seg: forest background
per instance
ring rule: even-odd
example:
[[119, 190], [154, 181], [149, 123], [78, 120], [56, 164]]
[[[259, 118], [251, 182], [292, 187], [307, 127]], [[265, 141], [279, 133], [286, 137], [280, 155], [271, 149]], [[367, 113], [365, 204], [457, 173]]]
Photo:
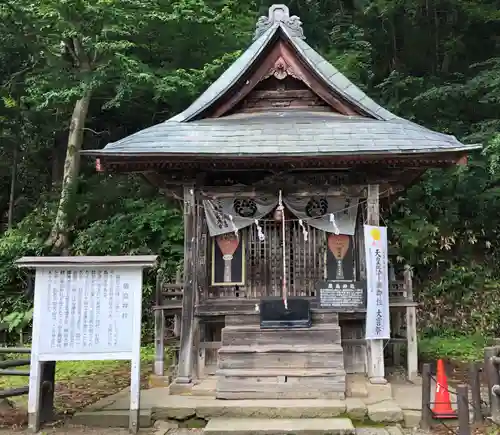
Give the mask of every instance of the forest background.
[[[25, 294], [29, 279], [12, 265], [20, 256], [59, 253], [90, 255], [156, 253], [161, 256], [161, 270], [172, 275], [182, 258], [183, 242], [182, 216], [178, 208], [138, 176], [98, 174], [92, 159], [78, 159], [78, 149], [96, 148], [166, 119], [185, 108], [250, 44], [257, 18], [266, 14], [271, 0], [3, 0], [0, 11], [0, 323], [13, 334], [30, 323], [32, 302]], [[491, 336], [500, 335], [500, 239], [500, 0], [293, 0], [288, 2], [291, 12], [301, 18], [308, 42], [373, 98], [398, 115], [454, 136], [467, 143], [483, 143], [484, 150], [471, 156], [467, 166], [429, 172], [386, 211], [383, 217], [391, 232], [391, 248], [398, 263], [412, 266], [417, 296], [425, 309], [419, 312], [420, 331], [429, 338], [461, 334]], [[151, 305], [152, 279], [145, 290], [146, 308]]]

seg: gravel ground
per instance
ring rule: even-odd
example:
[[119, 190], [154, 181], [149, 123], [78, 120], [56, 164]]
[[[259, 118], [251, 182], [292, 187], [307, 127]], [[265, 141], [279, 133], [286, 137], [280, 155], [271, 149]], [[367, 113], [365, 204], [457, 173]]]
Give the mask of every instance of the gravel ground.
[[[127, 435], [129, 434], [127, 429], [108, 428], [91, 428], [79, 426], [67, 425], [63, 427], [49, 429], [45, 429], [40, 432], [41, 435], [82, 435], [86, 434], [103, 435]], [[170, 429], [167, 433], [167, 435], [200, 435], [203, 433], [203, 429]], [[364, 428], [359, 430], [358, 431], [359, 435], [391, 435], [381, 428]], [[13, 435], [26, 434], [31, 433], [26, 430], [0, 430], [0, 435]], [[149, 429], [144, 429], [140, 431], [140, 435], [164, 435], [163, 431], [157, 431], [153, 428]], [[405, 435], [431, 435], [431, 433], [418, 430], [405, 430]]]
[[[40, 432], [40, 435], [81, 435], [85, 434], [104, 435], [129, 435], [128, 429], [106, 428], [91, 428], [79, 426], [74, 426], [68, 425], [63, 427], [51, 429], [45, 429]], [[170, 429], [167, 433], [167, 435], [200, 435], [203, 433], [203, 429]], [[371, 428], [365, 428], [359, 431], [359, 435], [376, 435], [389, 434], [380, 428], [369, 429]], [[0, 435], [15, 435], [32, 433], [25, 430], [0, 430]], [[161, 435], [153, 429], [146, 429], [139, 431], [140, 435]], [[428, 432], [418, 431], [405, 431], [405, 434], [412, 435], [432, 435]]]
[[[129, 435], [128, 429], [108, 428], [92, 428], [80, 426], [66, 425], [65, 426], [56, 428], [48, 428], [40, 430], [40, 435], [81, 435], [85, 434], [104, 435]], [[14, 430], [0, 429], [0, 435], [12, 435], [27, 434], [32, 433], [27, 430]], [[146, 430], [141, 430], [140, 435], [153, 435], [154, 431], [151, 429]]]
[[[66, 425], [58, 428], [41, 429], [40, 435], [82, 435], [86, 434], [91, 435], [129, 435], [128, 429], [108, 428], [92, 428], [80, 426]], [[167, 435], [199, 435], [203, 433], [203, 429], [170, 429]], [[8, 435], [31, 434], [28, 430], [14, 430], [0, 429], [0, 435]], [[141, 435], [164, 435], [163, 433], [159, 433], [153, 428], [148, 429], [143, 429], [138, 433]]]

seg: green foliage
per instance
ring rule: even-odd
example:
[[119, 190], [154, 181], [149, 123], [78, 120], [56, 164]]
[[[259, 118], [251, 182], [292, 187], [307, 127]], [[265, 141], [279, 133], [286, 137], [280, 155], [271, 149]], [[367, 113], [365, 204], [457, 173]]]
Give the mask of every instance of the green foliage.
[[484, 347], [491, 345], [491, 340], [481, 335], [468, 335], [466, 336], [446, 334], [441, 334], [438, 336], [423, 338], [419, 341], [419, 352], [422, 359], [426, 361], [435, 361], [439, 359], [443, 359], [452, 360], [458, 362], [471, 362], [484, 360]]
[[25, 311], [15, 311], [11, 312], [0, 319], [0, 331], [3, 330], [9, 332], [7, 333], [16, 332], [21, 333], [31, 323], [33, 316], [33, 310], [32, 308]]

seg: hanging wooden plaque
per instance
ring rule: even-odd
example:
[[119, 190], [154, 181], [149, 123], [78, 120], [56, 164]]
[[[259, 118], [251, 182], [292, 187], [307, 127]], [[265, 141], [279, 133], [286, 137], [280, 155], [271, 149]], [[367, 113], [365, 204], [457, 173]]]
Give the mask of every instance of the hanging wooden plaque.
[[240, 233], [237, 235], [233, 233], [227, 233], [212, 238], [212, 254], [211, 263], [212, 267], [211, 274], [211, 286], [233, 286], [237, 285], [241, 286], [245, 285], [245, 250], [246, 240], [244, 234]]
[[342, 234], [336, 235], [332, 233], [327, 236], [327, 280], [347, 280], [352, 281], [354, 278], [354, 237], [352, 236]]

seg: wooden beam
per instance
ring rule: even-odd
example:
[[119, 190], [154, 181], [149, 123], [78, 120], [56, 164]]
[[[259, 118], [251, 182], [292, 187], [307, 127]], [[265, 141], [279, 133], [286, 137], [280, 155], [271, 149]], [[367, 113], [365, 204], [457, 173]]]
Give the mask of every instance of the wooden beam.
[[[368, 375], [371, 384], [386, 384], [384, 358], [384, 344], [383, 340], [367, 340], [367, 347]], [[380, 218], [379, 213], [379, 185], [368, 185], [367, 202], [367, 221], [368, 225], [378, 226]]]
[[134, 172], [139, 173], [155, 171], [182, 171], [245, 170], [292, 170], [301, 168], [308, 169], [327, 169], [331, 168], [348, 169], [359, 164], [370, 165], [391, 168], [418, 168], [423, 169], [449, 167], [455, 164], [461, 156], [457, 157], [456, 153], [452, 152], [444, 155], [398, 155], [394, 154], [372, 155], [315, 156], [251, 156], [215, 155], [204, 156], [196, 155], [188, 155], [184, 156], [163, 154], [154, 155], [114, 156], [102, 156], [100, 159], [105, 172]]
[[[155, 331], [155, 351], [154, 374], [158, 376], [164, 376], [164, 350], [165, 328], [165, 314], [163, 310], [159, 309], [154, 311]], [[155, 294], [155, 303], [158, 307], [162, 302], [162, 286], [163, 276], [159, 271], [157, 275]]]
[[[418, 347], [417, 338], [416, 315], [416, 306], [408, 306], [406, 310], [407, 358], [407, 374], [409, 382], [414, 382], [418, 377]], [[413, 293], [412, 274], [411, 270], [408, 266], [405, 267], [404, 276], [405, 286], [407, 293], [407, 298], [413, 301]]]
[[[369, 167], [362, 165], [347, 169], [340, 170], [328, 169], [303, 170], [297, 171], [292, 170], [276, 172], [270, 171], [246, 170], [221, 170], [209, 171], [206, 177], [208, 186], [231, 188], [241, 184], [252, 186], [257, 190], [267, 186], [275, 187], [279, 185], [291, 190], [293, 186], [301, 187], [311, 186], [339, 188], [345, 186], [360, 186], [364, 187], [368, 184], [391, 185], [406, 184], [404, 181], [413, 176], [408, 170], [393, 168], [386, 169]], [[148, 181], [161, 188], [168, 189], [174, 189], [187, 183], [192, 184], [189, 180], [182, 180], [172, 174], [148, 172], [144, 174]]]
[[[257, 197], [265, 191], [275, 192], [277, 194], [279, 187], [275, 185], [258, 188], [258, 189], [251, 186], [246, 187], [236, 186], [235, 187], [229, 186], [224, 187], [215, 186], [207, 187], [200, 192], [200, 197], [207, 199], [215, 197], [218, 198], [230, 198], [235, 196], [242, 197]], [[350, 185], [336, 188], [321, 186], [306, 186], [293, 188], [288, 191], [291, 193], [306, 197], [317, 194], [319, 190], [326, 195], [331, 196], [347, 196], [345, 195], [360, 197], [366, 196], [366, 185]]]
[[[196, 243], [194, 272], [196, 275], [196, 285], [195, 306], [197, 306], [204, 297], [204, 293], [208, 286], [207, 277], [207, 268], [206, 264], [207, 252], [207, 237], [205, 232], [206, 228], [205, 215], [204, 211], [201, 207], [197, 207], [196, 212], [197, 219], [195, 233]], [[196, 375], [198, 379], [203, 379], [205, 372], [205, 361], [206, 353], [205, 349], [200, 347], [200, 343], [205, 340], [206, 332], [206, 324], [197, 316], [195, 316], [195, 339], [194, 348], [196, 371]], [[196, 187], [202, 186], [204, 182], [204, 174], [201, 174], [198, 178]], [[196, 198], [196, 205], [201, 202]]]
[[203, 208], [199, 207], [200, 214], [199, 216], [197, 237], [198, 241], [197, 252], [197, 274], [198, 284], [197, 305], [206, 298], [209, 285], [209, 267], [208, 269], [209, 244], [208, 225], [207, 225], [205, 212]]
[[197, 243], [195, 235], [197, 219], [194, 185], [184, 186], [184, 290], [182, 304], [182, 311], [180, 345], [178, 371], [177, 377], [174, 383], [181, 384], [187, 384], [191, 383], [193, 375], [193, 349], [195, 329], [194, 326], [194, 312], [197, 287], [197, 280], [194, 255], [196, 251], [196, 247]]
[[160, 188], [170, 188], [187, 184], [194, 184], [196, 181], [196, 175], [193, 171], [179, 170], [173, 170], [163, 173], [156, 171], [147, 171], [142, 174], [150, 183]]

